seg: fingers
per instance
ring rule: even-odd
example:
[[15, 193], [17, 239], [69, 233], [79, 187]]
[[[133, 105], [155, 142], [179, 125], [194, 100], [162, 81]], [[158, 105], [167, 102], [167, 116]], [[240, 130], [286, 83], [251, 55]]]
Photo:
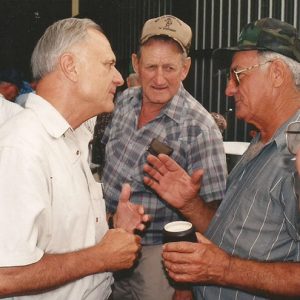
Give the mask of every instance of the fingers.
[[150, 178], [145, 176], [143, 179], [144, 183], [148, 186], [155, 190], [159, 187], [159, 184], [154, 180]]
[[210, 244], [212, 244], [210, 240], [209, 240], [200, 233], [198, 232], [196, 232], [197, 239], [199, 243]]
[[179, 282], [193, 282], [193, 281], [190, 275], [186, 273], [183, 274], [179, 272], [179, 273], [174, 272], [170, 270], [168, 270], [168, 273], [169, 275], [174, 281]]
[[126, 184], [123, 184], [122, 189], [120, 196], [119, 201], [124, 203], [129, 201], [131, 194], [131, 188], [129, 184], [128, 183], [124, 183]]
[[198, 243], [184, 242], [173, 242], [171, 243], [167, 243], [163, 245], [163, 251], [166, 252], [171, 252], [188, 253], [192, 253], [195, 251], [195, 247], [197, 244]]
[[[153, 168], [150, 167], [149, 171], [153, 172], [154, 173], [149, 175], [153, 176], [151, 175], [157, 175], [156, 172], [159, 172], [160, 174], [164, 174], [168, 171], [165, 165], [166, 161], [168, 161], [169, 157], [167, 155], [161, 154], [157, 157], [156, 157], [152, 155], [148, 155], [147, 157], [147, 161]], [[154, 168], [156, 170], [153, 170]], [[152, 170], [150, 170], [151, 168]]]
[[192, 173], [191, 178], [193, 184], [198, 184], [199, 182], [201, 183], [203, 178], [204, 172], [204, 170], [203, 169], [200, 169], [196, 170]]
[[144, 164], [143, 170], [148, 174], [154, 179], [157, 181], [159, 181], [161, 177], [161, 175], [158, 170], [151, 166], [146, 164], [145, 166]]

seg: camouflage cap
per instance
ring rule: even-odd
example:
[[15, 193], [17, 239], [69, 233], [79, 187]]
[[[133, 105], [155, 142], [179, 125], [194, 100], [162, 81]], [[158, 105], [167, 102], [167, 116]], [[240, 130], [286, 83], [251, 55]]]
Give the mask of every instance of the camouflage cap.
[[264, 18], [247, 24], [242, 30], [239, 37], [237, 46], [235, 47], [216, 49], [213, 53], [213, 58], [216, 65], [219, 69], [227, 68], [230, 65], [232, 57], [235, 52], [251, 50], [270, 51], [276, 52], [295, 60], [295, 61], [300, 62], [300, 40], [296, 28], [289, 24], [273, 18]]

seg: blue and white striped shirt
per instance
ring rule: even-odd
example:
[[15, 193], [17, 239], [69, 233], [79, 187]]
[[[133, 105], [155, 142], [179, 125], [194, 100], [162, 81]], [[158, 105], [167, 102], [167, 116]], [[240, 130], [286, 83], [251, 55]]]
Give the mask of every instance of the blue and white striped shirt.
[[[294, 192], [295, 168], [295, 162], [291, 160], [292, 156], [287, 149], [285, 137], [285, 131], [288, 124], [292, 121], [300, 118], [299, 112], [279, 129], [269, 143], [264, 146], [258, 154], [251, 159], [247, 161], [247, 152], [251, 150], [251, 145], [245, 153], [243, 157], [229, 175], [227, 183], [226, 195], [220, 206], [205, 235], [228, 253], [246, 259], [251, 259], [261, 261], [300, 261], [300, 220], [299, 201]], [[265, 298], [257, 296], [234, 289], [212, 286], [200, 286], [195, 289], [197, 295], [196, 299], [216, 300], [223, 299], [247, 300], [251, 299], [256, 300]], [[252, 144], [256, 143], [260, 139], [259, 135]]]
[[210, 115], [197, 100], [196, 100], [181, 86], [178, 92], [164, 108], [156, 118], [141, 128], [137, 128], [138, 120], [141, 108], [141, 88], [128, 88], [118, 99], [112, 122], [108, 127], [102, 140], [106, 144], [106, 163], [103, 175], [104, 192], [108, 211], [113, 213], [117, 206], [122, 184], [126, 182], [130, 183], [132, 190], [131, 202], [144, 205], [146, 213], [150, 214], [153, 219], [143, 238], [143, 244], [162, 244], [162, 227], [168, 222], [181, 219], [178, 213], [161, 199], [148, 187], [143, 184], [143, 169], [148, 153], [147, 148], [153, 138], [157, 138], [174, 149], [172, 156], [189, 174], [196, 169], [201, 168], [205, 170], [201, 192], [201, 196], [207, 201], [220, 200], [224, 196], [226, 175], [226, 162], [221, 134], [215, 122]]

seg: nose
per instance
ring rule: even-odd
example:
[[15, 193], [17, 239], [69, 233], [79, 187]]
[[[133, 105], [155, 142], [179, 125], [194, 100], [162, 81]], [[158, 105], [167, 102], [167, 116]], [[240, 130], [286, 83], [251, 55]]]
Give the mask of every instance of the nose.
[[114, 77], [114, 82], [116, 85], [117, 86], [122, 86], [124, 83], [124, 78], [123, 80], [122, 76], [119, 71], [115, 68], [116, 73]]
[[226, 96], [234, 96], [236, 93], [238, 89], [238, 87], [234, 80], [231, 77], [227, 82], [226, 88], [225, 91]]
[[155, 73], [155, 77], [154, 78], [155, 84], [159, 85], [163, 85], [165, 83], [165, 79], [164, 74], [162, 68], [158, 68]]

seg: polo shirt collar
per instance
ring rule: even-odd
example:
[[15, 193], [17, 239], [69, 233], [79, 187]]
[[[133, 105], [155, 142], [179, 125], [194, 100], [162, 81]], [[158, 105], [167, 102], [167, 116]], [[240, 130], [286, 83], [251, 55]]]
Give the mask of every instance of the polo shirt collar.
[[40, 96], [35, 94], [30, 93], [28, 99], [26, 103], [26, 107], [32, 110], [36, 115], [46, 130], [52, 137], [57, 138], [61, 137], [68, 129], [72, 129], [70, 125], [54, 107], [47, 101]]

